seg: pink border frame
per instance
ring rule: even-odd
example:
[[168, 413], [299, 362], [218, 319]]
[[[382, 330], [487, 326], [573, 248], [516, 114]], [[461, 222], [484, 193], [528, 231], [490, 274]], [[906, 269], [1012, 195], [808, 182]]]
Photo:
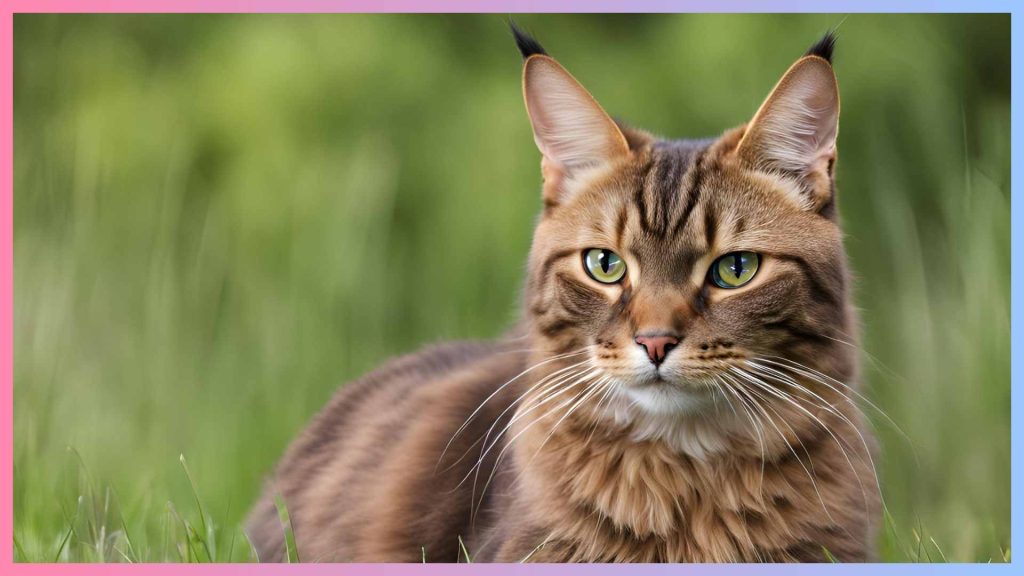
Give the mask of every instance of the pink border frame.
[[[749, 0], [520, 0], [491, 0], [480, 2], [457, 0], [155, 0], [145, 1], [115, 0], [9, 0], [0, 7], [0, 146], [0, 272], [0, 323], [7, 328], [0, 331], [0, 534], [0, 573], [35, 574], [114, 574], [143, 571], [150, 574], [170, 574], [185, 571], [195, 574], [276, 574], [297, 570], [307, 574], [350, 573], [404, 574], [414, 570], [429, 574], [482, 571], [493, 574], [634, 573], [676, 572], [680, 570], [722, 574], [746, 574], [754, 570], [777, 574], [817, 574], [826, 569], [859, 573], [946, 572], [953, 575], [984, 571], [1012, 574], [1012, 565], [836, 565], [832, 566], [644, 565], [619, 566], [603, 565], [432, 565], [264, 565], [242, 564], [197, 565], [161, 564], [132, 565], [90, 564], [13, 564], [13, 103], [13, 15], [17, 13], [61, 13], [84, 12], [107, 13], [223, 13], [246, 12], [277, 13], [358, 12], [536, 12], [732, 12], [772, 10], [782, 12], [895, 12], [967, 12], [971, 11], [1016, 12], [1013, 0], [878, 0], [774, 0], [770, 4]], [[1013, 139], [1016, 145], [1019, 114], [1015, 115]], [[1013, 545], [1024, 543], [1020, 533], [1013, 533]], [[1013, 39], [1014, 51], [1013, 68], [1017, 68], [1017, 41]], [[1020, 475], [1014, 475], [1013, 493], [1016, 497]], [[1014, 418], [1014, 436], [1017, 440], [1019, 419]], [[1014, 442], [1014, 465], [1021, 444]], [[1019, 158], [1020, 146], [1014, 146], [1014, 161]], [[1014, 17], [1012, 27], [1015, 33], [1020, 21]], [[1014, 111], [1020, 93], [1014, 89]], [[1013, 517], [1015, 521], [1020, 507], [1014, 506]], [[1014, 391], [1014, 408], [1020, 396]], [[1014, 74], [1014, 88], [1020, 75]]]

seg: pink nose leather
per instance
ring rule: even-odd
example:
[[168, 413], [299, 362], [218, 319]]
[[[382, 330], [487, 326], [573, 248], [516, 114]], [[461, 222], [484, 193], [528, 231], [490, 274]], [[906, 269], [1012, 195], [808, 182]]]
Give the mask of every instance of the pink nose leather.
[[650, 360], [656, 365], [660, 365], [666, 356], [678, 343], [678, 339], [672, 336], [662, 335], [656, 336], [636, 336], [635, 342], [644, 347]]

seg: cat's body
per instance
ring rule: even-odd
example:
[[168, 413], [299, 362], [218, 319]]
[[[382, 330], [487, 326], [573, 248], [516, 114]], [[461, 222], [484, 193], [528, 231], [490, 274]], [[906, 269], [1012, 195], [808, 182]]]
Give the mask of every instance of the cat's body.
[[[250, 519], [249, 534], [263, 560], [284, 560], [285, 538], [273, 500], [279, 494], [287, 506], [303, 561], [479, 561], [810, 561], [871, 559], [879, 505], [870, 437], [851, 398], [856, 377], [855, 324], [831, 184], [838, 99], [830, 66], [831, 38], [792, 67], [751, 123], [710, 141], [665, 141], [613, 124], [585, 91], [529, 38], [517, 36], [524, 55], [527, 104], [543, 159], [545, 208], [531, 251], [523, 320], [511, 336], [495, 344], [450, 344], [407, 356], [343, 388], [291, 446]], [[786, 121], [796, 125], [795, 134], [784, 134]]]

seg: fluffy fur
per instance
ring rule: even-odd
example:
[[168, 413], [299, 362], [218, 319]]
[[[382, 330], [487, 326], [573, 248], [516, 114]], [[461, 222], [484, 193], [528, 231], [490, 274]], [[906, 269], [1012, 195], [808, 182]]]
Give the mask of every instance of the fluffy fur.
[[[542, 161], [544, 207], [531, 247], [521, 323], [497, 344], [446, 344], [401, 359], [343, 388], [288, 449], [250, 518], [247, 530], [262, 560], [283, 561], [285, 536], [272, 500], [279, 494], [289, 507], [300, 555], [308, 561], [452, 561], [468, 553], [476, 561], [674, 562], [871, 560], [879, 507], [872, 439], [856, 406], [856, 334], [832, 178], [839, 110], [838, 91], [830, 61], [834, 39], [828, 36], [789, 69], [750, 122], [711, 140], [666, 140], [614, 123], [585, 89], [533, 39], [514, 29], [524, 59], [524, 95]], [[749, 283], [737, 289], [718, 288], [707, 275], [715, 259], [736, 250], [760, 253], [761, 267]], [[613, 250], [627, 265], [622, 281], [602, 285], [584, 271], [583, 254], [592, 247]], [[667, 334], [678, 343], [656, 364], [635, 338]]]

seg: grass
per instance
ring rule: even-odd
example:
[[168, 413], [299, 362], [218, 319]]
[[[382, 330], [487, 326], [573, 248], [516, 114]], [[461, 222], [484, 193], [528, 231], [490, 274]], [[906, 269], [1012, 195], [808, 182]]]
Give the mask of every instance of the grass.
[[[172, 531], [161, 539], [162, 547], [139, 553], [134, 544], [123, 515], [111, 507], [111, 487], [105, 487], [103, 499], [98, 499], [83, 464], [78, 460], [79, 472], [86, 477], [82, 493], [76, 499], [75, 515], [67, 518], [67, 527], [51, 558], [34, 558], [27, 555], [15, 535], [15, 561], [88, 561], [93, 562], [114, 561], [131, 563], [161, 561], [196, 562], [258, 562], [260, 557], [240, 525], [219, 529], [207, 517], [195, 483], [183, 455], [180, 460], [184, 474], [192, 488], [191, 509], [180, 513], [172, 502], [167, 502], [164, 530], [170, 525]], [[884, 545], [896, 551], [888, 560], [910, 562], [944, 563], [949, 562], [937, 541], [919, 526], [904, 530], [898, 529], [887, 511], [884, 517], [885, 526], [881, 538]], [[299, 551], [285, 502], [278, 496], [275, 501], [285, 539], [286, 552], [285, 563], [300, 563]], [[452, 561], [458, 563], [472, 563], [472, 555], [459, 535], [458, 549]], [[1010, 562], [1010, 549], [1000, 549], [1000, 555], [977, 561]], [[544, 547], [543, 543], [519, 561], [526, 562]], [[826, 562], [838, 562], [829, 550], [822, 548]], [[421, 562], [427, 562], [427, 549], [421, 546]], [[101, 509], [95, 508], [101, 500], [103, 504]], [[223, 553], [216, 552], [224, 543]]]
[[300, 563], [294, 534], [289, 514], [285, 502], [280, 496], [275, 496], [275, 505], [277, 509], [282, 528], [285, 534], [286, 559], [288, 563]]
[[[393, 356], [439, 340], [495, 337], [514, 319], [533, 222], [540, 208], [538, 160], [521, 101], [518, 56], [499, 16], [427, 16], [31, 15], [15, 15], [14, 546], [18, 561], [256, 561], [240, 525], [267, 474], [287, 443], [339, 385]], [[844, 19], [835, 58], [843, 99], [837, 185], [860, 313], [863, 393], [907, 433], [869, 409], [882, 449], [878, 466], [889, 512], [878, 548], [885, 561], [1003, 561], [1009, 557], [1009, 268], [1009, 18], [1001, 15], [857, 15]], [[843, 17], [826, 15], [562, 16], [519, 16], [612, 113], [668, 136], [711, 136], [748, 118], [791, 60]], [[422, 550], [423, 558], [455, 558], [453, 551]]]

